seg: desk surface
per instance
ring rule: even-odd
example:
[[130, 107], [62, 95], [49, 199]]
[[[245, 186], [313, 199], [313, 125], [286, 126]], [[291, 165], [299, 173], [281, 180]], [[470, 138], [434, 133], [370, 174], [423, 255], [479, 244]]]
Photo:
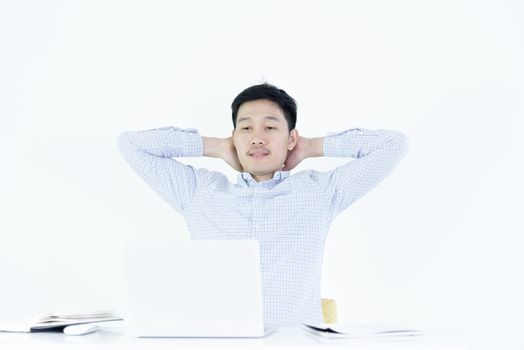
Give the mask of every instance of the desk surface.
[[311, 349], [328, 347], [359, 349], [392, 349], [407, 350], [444, 349], [448, 350], [467, 349], [457, 336], [441, 332], [429, 332], [425, 331], [423, 336], [402, 338], [376, 339], [326, 339], [299, 328], [283, 328], [263, 338], [137, 338], [127, 334], [123, 325], [104, 326], [98, 332], [81, 336], [68, 336], [60, 332], [46, 333], [0, 333], [0, 344], [10, 344], [9, 348], [37, 349], [52, 348], [92, 348], [96, 343], [96, 348], [116, 348], [149, 349], [153, 344], [156, 349], [174, 349], [178, 348], [191, 349], [226, 349], [236, 348], [249, 349], [266, 347], [273, 349]]

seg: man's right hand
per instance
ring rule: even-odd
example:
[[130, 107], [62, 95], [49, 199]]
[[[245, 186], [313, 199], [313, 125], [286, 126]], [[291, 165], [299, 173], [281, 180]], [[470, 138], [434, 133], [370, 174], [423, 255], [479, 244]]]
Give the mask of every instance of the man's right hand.
[[239, 160], [236, 149], [234, 145], [232, 136], [227, 138], [221, 139], [222, 144], [221, 145], [221, 158], [228, 164], [236, 170], [240, 172], [244, 171], [242, 166]]
[[221, 158], [228, 164], [236, 170], [240, 172], [244, 171], [240, 162], [238, 158], [237, 152], [233, 142], [233, 138], [231, 137], [226, 138], [206, 137], [202, 137], [204, 149], [204, 156], [217, 158]]

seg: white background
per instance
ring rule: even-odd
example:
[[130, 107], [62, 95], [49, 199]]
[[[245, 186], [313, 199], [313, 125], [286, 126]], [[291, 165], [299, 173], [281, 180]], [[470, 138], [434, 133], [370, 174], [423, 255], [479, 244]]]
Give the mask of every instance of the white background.
[[[242, 89], [265, 80], [286, 90], [299, 104], [297, 131], [306, 138], [355, 127], [400, 130], [408, 136], [411, 145], [406, 157], [386, 180], [334, 220], [327, 242], [322, 281], [323, 296], [337, 299], [340, 322], [392, 321], [424, 329], [434, 327], [461, 329], [476, 334], [508, 335], [522, 331], [524, 310], [522, 201], [524, 102], [524, 5], [519, 1], [207, 1], [120, 1], [9, 1], [0, 4], [0, 146], [1, 152], [0, 193], [0, 320], [57, 310], [85, 310], [105, 308], [123, 310], [123, 254], [126, 236], [150, 235], [152, 239], [189, 236], [182, 217], [147, 186], [118, 155], [115, 138], [121, 131], [157, 128], [170, 125], [197, 129], [203, 136], [228, 137], [232, 130], [230, 103]], [[234, 182], [237, 174], [218, 158], [185, 158], [183, 162], [224, 172]], [[308, 168], [328, 170], [350, 159], [317, 158], [304, 161], [292, 173]]]

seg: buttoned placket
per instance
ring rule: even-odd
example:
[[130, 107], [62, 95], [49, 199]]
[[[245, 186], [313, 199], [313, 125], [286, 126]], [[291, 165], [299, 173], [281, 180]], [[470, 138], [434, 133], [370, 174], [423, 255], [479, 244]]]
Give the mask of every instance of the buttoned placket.
[[251, 228], [252, 234], [256, 235], [261, 227], [263, 218], [261, 213], [263, 212], [262, 207], [263, 203], [262, 202], [263, 191], [266, 189], [262, 186], [254, 186], [252, 189], [252, 226]]
[[263, 211], [263, 204], [264, 194], [281, 181], [283, 177], [287, 177], [280, 171], [276, 171], [272, 179], [261, 182], [257, 182], [249, 173], [241, 173], [239, 179], [241, 178], [247, 188], [248, 187], [251, 194], [251, 199], [250, 218], [251, 224], [250, 231], [251, 235], [256, 235], [263, 227], [264, 222]]

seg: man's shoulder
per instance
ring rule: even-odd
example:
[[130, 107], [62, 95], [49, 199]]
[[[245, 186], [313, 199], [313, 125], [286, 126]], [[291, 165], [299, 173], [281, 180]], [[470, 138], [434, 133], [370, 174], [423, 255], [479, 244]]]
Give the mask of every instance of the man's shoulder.
[[324, 172], [313, 169], [305, 169], [293, 174], [290, 174], [290, 177], [307, 177], [318, 176], [318, 175], [323, 173], [327, 173], [328, 172]]
[[229, 181], [227, 176], [221, 172], [215, 170], [211, 170], [206, 168], [193, 166], [194, 165], [189, 165], [193, 170], [197, 178], [197, 181], [204, 185], [205, 186], [215, 182], [225, 181]]
[[313, 169], [306, 169], [290, 175], [295, 181], [301, 181], [309, 183], [313, 183], [321, 186], [325, 185], [331, 175], [332, 170], [325, 171], [321, 171]]

